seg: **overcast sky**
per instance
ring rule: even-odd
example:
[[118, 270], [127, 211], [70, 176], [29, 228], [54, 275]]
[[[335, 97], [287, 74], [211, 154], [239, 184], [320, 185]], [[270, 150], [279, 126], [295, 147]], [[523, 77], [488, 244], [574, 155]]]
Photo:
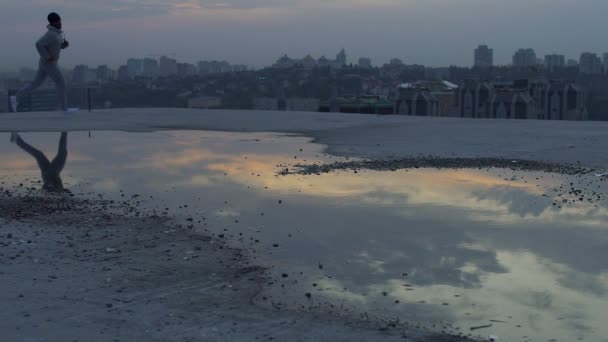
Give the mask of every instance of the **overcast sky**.
[[201, 59], [225, 59], [231, 62], [260, 66], [272, 64], [283, 53], [299, 58], [310, 52], [316, 58], [325, 55], [333, 58], [340, 48], [345, 48], [352, 63], [362, 56], [370, 56], [375, 64], [385, 63], [390, 57], [399, 57], [406, 62], [434, 66], [471, 65], [473, 50], [480, 42], [494, 47], [496, 63], [509, 63], [515, 48], [532, 46], [540, 56], [555, 52], [577, 59], [582, 51], [608, 52], [608, 0], [216, 0], [1, 0], [0, 25], [1, 59], [0, 70], [13, 69], [20, 66], [36, 66], [37, 56], [32, 44], [46, 29], [46, 15], [51, 11], [58, 11], [64, 19], [64, 29], [72, 47], [62, 55], [62, 64], [67, 67], [80, 63], [92, 65], [107, 64], [114, 67], [125, 62], [126, 58], [165, 54], [174, 55], [181, 61], [194, 62]]

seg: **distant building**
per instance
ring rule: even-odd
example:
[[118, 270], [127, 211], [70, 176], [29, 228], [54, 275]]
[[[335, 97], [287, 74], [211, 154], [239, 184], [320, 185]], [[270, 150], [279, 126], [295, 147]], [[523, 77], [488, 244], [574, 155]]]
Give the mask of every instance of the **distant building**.
[[370, 58], [362, 57], [360, 57], [358, 63], [358, 67], [362, 69], [370, 69], [374, 66], [372, 66], [372, 62]]
[[568, 59], [567, 64], [568, 67], [575, 67], [579, 66], [579, 64], [577, 60], [573, 59]]
[[342, 68], [346, 66], [347, 64], [347, 56], [345, 50], [346, 49], [342, 49], [337, 55], [335, 60], [334, 63], [333, 62], [335, 68]]
[[226, 61], [198, 61], [198, 71], [200, 75], [223, 73], [237, 71], [245, 71], [248, 67], [241, 65], [237, 66], [233, 66]]
[[285, 54], [280, 58], [277, 60], [273, 66], [274, 68], [283, 69], [288, 69], [293, 67], [296, 65], [296, 61], [292, 59]]
[[419, 81], [417, 82], [401, 84], [398, 88], [399, 93], [396, 105], [396, 112], [402, 115], [429, 116], [448, 116], [452, 112], [455, 91], [459, 86], [446, 81]]
[[101, 65], [97, 67], [95, 71], [96, 75], [96, 80], [100, 82], [106, 82], [110, 80], [110, 71], [107, 65]]
[[306, 69], [314, 69], [317, 65], [317, 61], [309, 54], [306, 56], [301, 60], [300, 60], [299, 64]]
[[119, 81], [125, 81], [129, 79], [128, 70], [128, 69], [126, 65], [121, 65], [123, 66], [120, 66], [117, 73], [117, 77]]
[[97, 80], [97, 70], [95, 69], [87, 69], [85, 77], [85, 84], [95, 83]]
[[603, 56], [603, 71], [608, 74], [608, 53], [604, 53]]
[[143, 60], [141, 59], [130, 58], [127, 62], [127, 70], [128, 76], [129, 78], [133, 78], [138, 77], [143, 75]]
[[439, 116], [439, 100], [426, 89], [413, 89], [409, 88], [407, 89], [403, 89], [399, 99], [397, 113], [404, 115], [427, 116]]
[[8, 93], [4, 91], [0, 91], [0, 113], [4, 113], [9, 111], [9, 104]]
[[539, 111], [537, 118], [547, 120], [574, 120], [579, 121], [584, 120], [588, 120], [588, 113], [586, 105], [587, 101], [587, 92], [580, 86], [570, 81], [556, 80], [550, 81], [539, 81], [531, 82], [528, 87], [529, 92], [535, 101]]
[[177, 75], [181, 77], [184, 77], [193, 76], [197, 74], [197, 68], [195, 65], [188, 63], [178, 63], [177, 66]]
[[547, 69], [552, 70], [562, 68], [566, 66], [566, 60], [564, 55], [554, 54], [550, 54], [545, 56], [544, 64]]
[[222, 100], [220, 97], [212, 96], [199, 96], [201, 97], [192, 98], [188, 100], [188, 108], [207, 109], [214, 109], [222, 107]]
[[394, 67], [404, 67], [405, 65], [405, 64], [401, 59], [397, 58], [392, 58], [389, 62], [389, 66]]
[[535, 51], [532, 49], [520, 49], [516, 51], [513, 57], [513, 66], [518, 67], [531, 67], [537, 65], [537, 57]]
[[287, 98], [286, 101], [286, 105], [285, 110], [290, 111], [318, 112], [319, 106], [320, 102], [319, 99], [309, 98]]
[[160, 76], [173, 76], [177, 74], [177, 62], [175, 59], [169, 58], [165, 56], [161, 56], [160, 59], [159, 68], [159, 72]]
[[253, 109], [256, 110], [261, 110], [274, 111], [279, 110], [279, 99], [277, 98], [265, 97], [257, 97], [253, 99]]
[[76, 84], [84, 84], [87, 82], [88, 66], [86, 65], [78, 65], [73, 69], [72, 74], [72, 82]]
[[454, 116], [469, 118], [535, 119], [554, 120], [586, 120], [588, 116], [586, 105], [586, 92], [579, 86], [569, 81], [536, 81], [522, 80], [513, 82], [501, 83], [482, 82], [474, 80], [466, 80], [458, 90], [454, 102]]
[[58, 109], [59, 105], [59, 100], [57, 96], [57, 91], [53, 88], [45, 88], [41, 89], [38, 89], [25, 95], [20, 98], [18, 111], [23, 112], [46, 111], [53, 111]]
[[211, 71], [211, 65], [209, 61], [200, 61], [197, 63], [198, 69], [198, 71], [200, 75], [206, 75], [210, 73]]
[[333, 98], [327, 101], [321, 101], [319, 107], [319, 112], [333, 112], [348, 113], [371, 114], [378, 114], [383, 115], [394, 114], [395, 110], [394, 104], [393, 102], [374, 95], [366, 95], [359, 97], [345, 97]]
[[596, 75], [598, 74], [602, 74], [602, 67], [603, 69], [602, 61], [598, 55], [594, 53], [586, 52], [582, 53], [580, 58], [579, 63], [580, 72], [584, 74], [592, 74]]
[[148, 77], [157, 77], [159, 74], [159, 64], [157, 60], [153, 58], [145, 58], [142, 63], [143, 72], [143, 76]]
[[493, 50], [486, 45], [479, 45], [474, 52], [474, 67], [481, 68], [488, 68], [493, 66], [494, 54]]
[[323, 56], [319, 58], [317, 62], [318, 67], [327, 67], [331, 66], [331, 61], [327, 58], [324, 56]]
[[243, 72], [248, 70], [248, 66], [246, 65], [232, 65], [232, 71], [235, 72]]

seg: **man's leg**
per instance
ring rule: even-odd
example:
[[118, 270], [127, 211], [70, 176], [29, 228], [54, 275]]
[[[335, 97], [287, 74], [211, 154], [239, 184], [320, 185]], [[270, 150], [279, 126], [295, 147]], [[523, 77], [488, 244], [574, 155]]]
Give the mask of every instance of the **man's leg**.
[[36, 89], [42, 85], [46, 79], [47, 76], [46, 67], [40, 64], [35, 78], [32, 82], [28, 84], [18, 91], [15, 95], [17, 100], [23, 95], [28, 93]]
[[16, 144], [25, 151], [35, 158], [37, 162], [40, 169], [43, 170], [48, 170], [50, 163], [47, 158], [42, 152], [28, 144], [19, 136], [16, 139]]
[[57, 155], [51, 163], [52, 168], [54, 169], [57, 174], [60, 174], [64, 167], [65, 166], [68, 153], [67, 150], [67, 132], [62, 132], [61, 134], [58, 151]]
[[68, 110], [67, 103], [67, 98], [65, 81], [63, 76], [57, 64], [53, 64], [48, 66], [47, 72], [49, 77], [55, 82], [60, 104], [62, 110]]

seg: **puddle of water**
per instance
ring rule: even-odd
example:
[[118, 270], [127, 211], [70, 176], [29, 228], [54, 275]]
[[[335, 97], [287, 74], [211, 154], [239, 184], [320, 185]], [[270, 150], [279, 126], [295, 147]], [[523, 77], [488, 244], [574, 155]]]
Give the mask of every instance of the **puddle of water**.
[[[602, 321], [608, 302], [608, 247], [606, 199], [607, 187], [601, 178], [503, 170], [403, 170], [392, 172], [339, 172], [330, 174], [276, 176], [282, 167], [298, 163], [316, 163], [340, 160], [322, 154], [322, 146], [310, 143], [308, 138], [281, 135], [204, 132], [165, 132], [140, 134], [111, 132], [69, 133], [67, 165], [61, 175], [64, 186], [76, 194], [95, 192], [116, 200], [137, 196], [141, 206], [169, 214], [198, 230], [224, 237], [237, 247], [245, 247], [254, 261], [270, 268], [273, 281], [259, 299], [259, 303], [308, 310], [324, 303], [342, 304], [354, 313], [366, 312], [414, 321], [439, 329], [448, 323], [466, 333], [500, 336], [502, 340], [600, 340], [608, 338], [608, 329]], [[0, 133], [2, 162], [0, 169], [1, 181], [40, 188], [40, 171], [34, 159]], [[61, 135], [57, 133], [23, 135], [24, 140], [54, 158]], [[469, 328], [492, 325], [477, 331]]]

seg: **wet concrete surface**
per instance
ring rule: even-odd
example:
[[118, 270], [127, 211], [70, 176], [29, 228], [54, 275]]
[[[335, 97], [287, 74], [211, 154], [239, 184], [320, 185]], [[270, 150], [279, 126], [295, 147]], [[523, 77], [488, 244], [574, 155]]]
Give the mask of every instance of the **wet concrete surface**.
[[[399, 337], [407, 330], [412, 338], [420, 338], [425, 330], [447, 335], [497, 336], [506, 341], [582, 340], [595, 341], [607, 336], [601, 321], [608, 285], [606, 278], [606, 185], [598, 170], [540, 163], [525, 168], [526, 161], [500, 160], [488, 165], [481, 159], [432, 165], [424, 158], [412, 161], [363, 161], [323, 155], [324, 148], [303, 137], [278, 135], [196, 132], [167, 132], [136, 134], [106, 132], [70, 133], [70, 154], [63, 181], [77, 199], [102, 199], [127, 204], [107, 209], [130, 219], [145, 217], [171, 217], [170, 225], [187, 231], [184, 241], [195, 235], [219, 242], [228, 250], [238, 250], [247, 267], [264, 267], [257, 294], [249, 296], [253, 308], [314, 317], [332, 317], [337, 323], [332, 327], [354, 326], [373, 334], [380, 332]], [[1, 169], [6, 184], [18, 188], [41, 188], [36, 162], [13, 145], [0, 146], [5, 162]], [[53, 154], [58, 134], [24, 134], [29, 141]], [[280, 174], [286, 168], [297, 171], [300, 165], [322, 165], [322, 172]], [[243, 326], [243, 337], [252, 332]], [[230, 265], [230, 256], [221, 262]], [[145, 254], [140, 260], [153, 259]], [[194, 249], [184, 246], [184, 253]]]
[[[75, 199], [67, 195], [51, 195], [17, 187], [13, 189], [4, 182], [0, 194], [0, 299], [4, 306], [0, 314], [0, 329], [4, 341], [218, 341], [289, 340], [312, 341], [334, 340], [465, 341], [461, 339], [399, 324], [389, 325], [378, 320], [341, 320], [321, 312], [315, 314], [264, 308], [253, 303], [267, 279], [263, 268], [250, 265], [240, 250], [228, 248], [224, 242], [170, 224], [167, 219], [139, 211], [134, 203]], [[116, 214], [126, 210], [130, 215]]]

